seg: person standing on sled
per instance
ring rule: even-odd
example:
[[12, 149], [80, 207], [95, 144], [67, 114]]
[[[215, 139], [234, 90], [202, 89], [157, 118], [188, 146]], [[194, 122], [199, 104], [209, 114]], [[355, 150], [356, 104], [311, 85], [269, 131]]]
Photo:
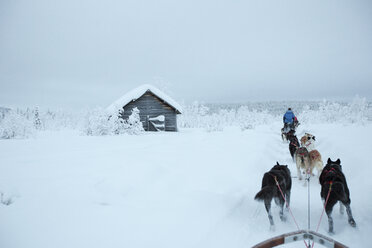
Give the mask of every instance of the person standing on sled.
[[298, 122], [298, 121], [291, 109], [292, 108], [288, 108], [287, 112], [284, 114], [283, 118], [284, 128], [284, 132], [287, 133], [291, 130], [295, 130], [295, 122], [299, 123]]

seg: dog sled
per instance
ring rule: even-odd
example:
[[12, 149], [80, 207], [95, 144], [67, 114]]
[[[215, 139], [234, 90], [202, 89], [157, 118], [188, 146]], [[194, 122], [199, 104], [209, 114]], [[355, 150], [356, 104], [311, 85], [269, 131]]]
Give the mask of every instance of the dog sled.
[[[348, 247], [330, 238], [318, 233], [312, 231], [300, 230], [301, 231], [292, 232], [284, 234], [271, 238], [260, 243], [252, 247], [255, 248], [269, 248], [291, 243], [296, 242], [304, 242], [307, 240], [309, 240], [315, 243], [322, 245], [323, 247], [332, 248], [346, 248]], [[306, 244], [306, 247], [310, 248], [311, 246]]]
[[301, 124], [297, 121], [292, 124], [294, 125], [286, 125], [282, 128], [281, 129], [281, 136], [283, 141], [288, 141], [288, 135], [292, 130], [292, 132], [296, 132], [297, 127]]

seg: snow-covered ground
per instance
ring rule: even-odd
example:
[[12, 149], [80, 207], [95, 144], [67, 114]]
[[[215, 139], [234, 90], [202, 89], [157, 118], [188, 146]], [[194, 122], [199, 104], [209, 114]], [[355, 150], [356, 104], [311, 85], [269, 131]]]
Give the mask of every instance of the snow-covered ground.
[[[270, 231], [268, 218], [262, 202], [253, 201], [255, 194], [260, 190], [262, 175], [277, 162], [288, 165], [294, 177], [296, 175], [295, 166], [290, 157], [287, 143], [282, 142], [280, 135], [281, 122], [274, 122], [269, 125], [262, 125], [243, 131], [239, 128], [226, 128], [221, 132], [207, 132], [197, 129], [183, 129], [176, 133], [146, 133], [136, 136], [127, 135], [94, 137], [90, 136], [80, 136], [76, 131], [59, 131], [39, 133], [37, 137], [21, 140], [0, 140], [0, 191], [4, 193], [3, 200], [12, 199], [13, 203], [9, 205], [0, 204], [0, 247], [5, 248], [123, 248], [134, 248], [153, 247], [166, 248], [249, 247], [270, 237], [297, 230], [296, 226], [288, 212], [285, 224], [279, 220], [278, 207], [273, 209], [276, 231]], [[340, 216], [337, 205], [334, 212], [335, 234], [331, 237], [351, 247], [369, 247], [372, 230], [372, 170], [370, 157], [372, 150], [372, 123], [364, 125], [317, 124], [310, 126], [300, 126], [298, 132], [300, 138], [305, 131], [314, 134], [317, 139], [316, 146], [326, 162], [328, 157], [341, 160], [351, 193], [351, 205], [358, 228], [348, 226], [346, 215]], [[291, 207], [300, 228], [307, 229], [307, 189], [303, 182], [293, 179]], [[314, 177], [311, 182], [311, 229], [315, 230], [322, 211], [322, 203], [320, 197], [320, 186]], [[327, 236], [328, 224], [324, 215], [319, 232]], [[302, 243], [295, 243], [292, 247], [301, 247]]]

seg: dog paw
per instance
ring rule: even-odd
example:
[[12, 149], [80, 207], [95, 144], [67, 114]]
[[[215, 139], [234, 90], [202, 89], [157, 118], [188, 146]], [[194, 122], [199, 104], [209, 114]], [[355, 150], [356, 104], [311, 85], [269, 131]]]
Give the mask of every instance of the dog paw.
[[275, 231], [275, 226], [274, 225], [270, 225], [270, 231], [273, 232]]
[[280, 216], [281, 221], [286, 222], [287, 220], [288, 219], [284, 216]]
[[352, 220], [349, 220], [349, 224], [353, 227], [356, 227], [356, 223], [354, 219], [350, 219]]

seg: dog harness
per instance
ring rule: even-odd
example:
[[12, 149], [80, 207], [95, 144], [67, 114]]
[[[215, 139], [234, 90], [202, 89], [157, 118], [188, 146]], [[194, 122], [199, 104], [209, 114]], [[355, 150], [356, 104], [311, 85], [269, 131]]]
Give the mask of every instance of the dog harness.
[[302, 156], [305, 156], [307, 152], [306, 147], [304, 150], [303, 147], [302, 147], [300, 148], [299, 148], [298, 152], [299, 150], [298, 154]]
[[305, 146], [308, 146], [312, 144], [312, 142], [308, 141], [306, 141], [305, 144]]
[[[333, 173], [337, 175], [338, 174], [340, 173], [334, 168], [332, 167], [327, 170], [325, 170], [325, 172], [322, 176], [322, 180], [328, 176], [328, 174]], [[329, 181], [327, 181], [327, 183], [331, 183], [333, 181], [331, 180]]]

